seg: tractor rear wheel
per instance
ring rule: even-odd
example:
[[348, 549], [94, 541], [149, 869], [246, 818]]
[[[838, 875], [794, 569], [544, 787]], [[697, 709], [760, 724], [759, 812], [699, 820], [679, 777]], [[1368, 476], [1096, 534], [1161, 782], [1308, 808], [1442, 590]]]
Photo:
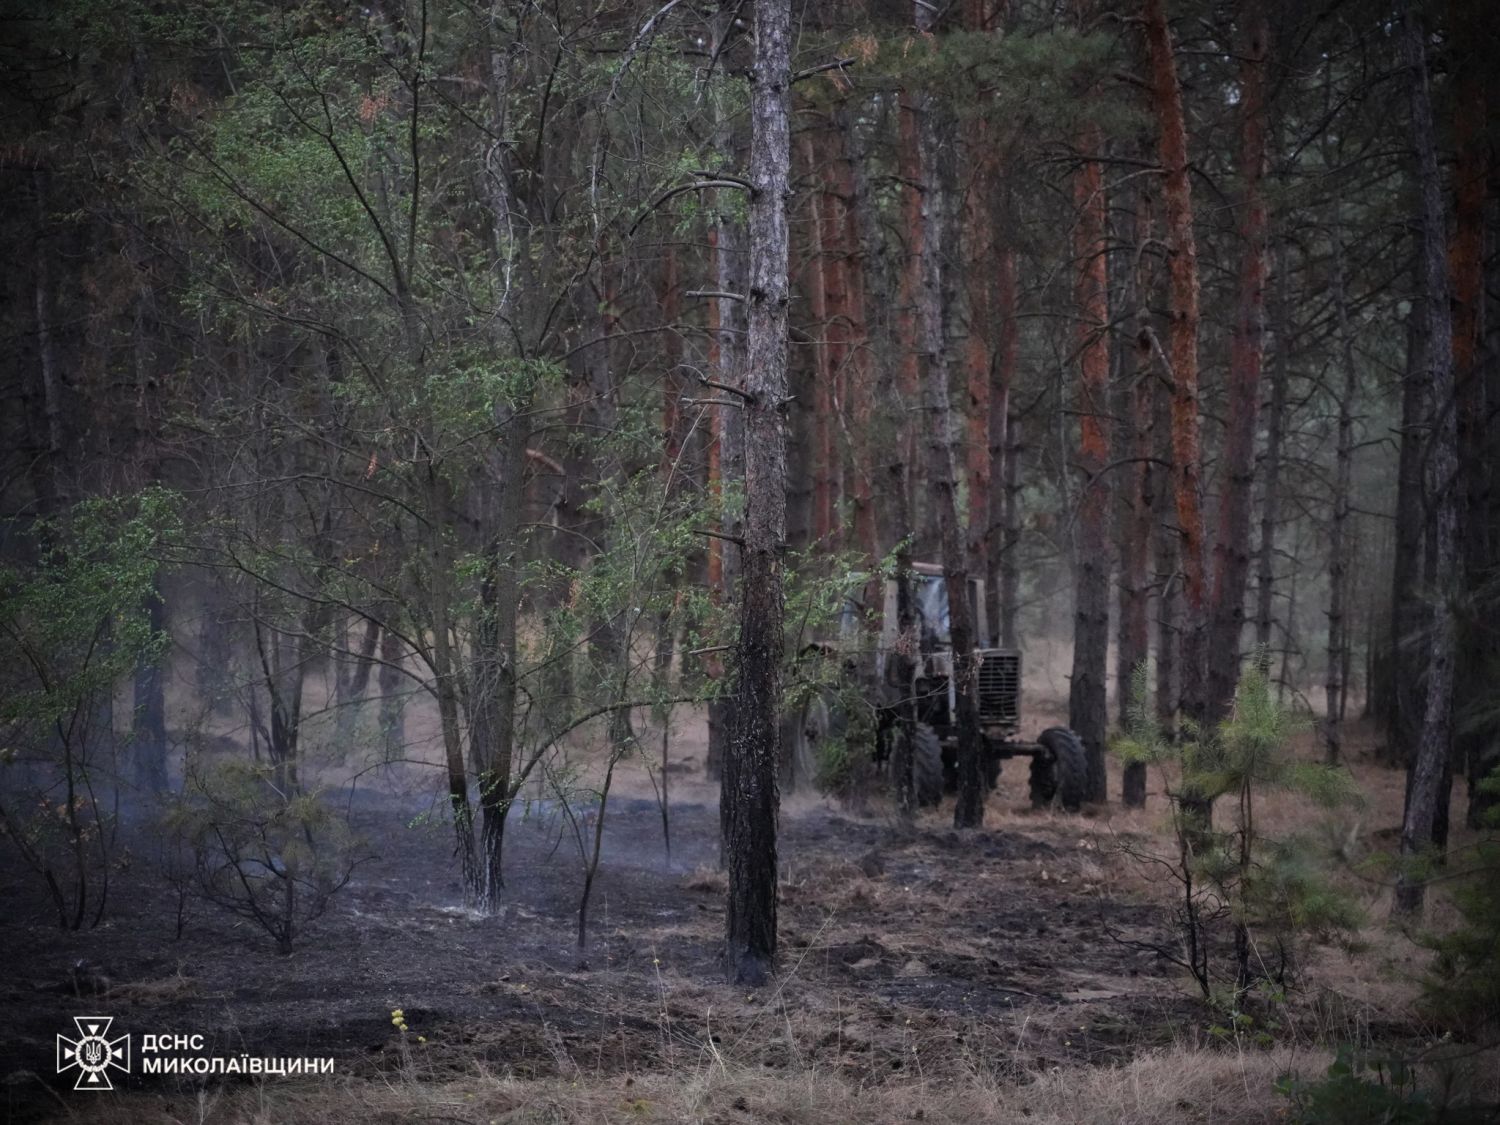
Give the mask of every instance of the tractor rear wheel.
[[914, 788], [919, 806], [926, 807], [936, 806], [941, 802], [944, 791], [944, 778], [941, 741], [935, 731], [928, 724], [918, 723], [915, 727], [913, 749], [913, 774]]
[[801, 708], [785, 717], [782, 724], [783, 758], [787, 768], [782, 782], [788, 790], [815, 791], [823, 743], [843, 736], [846, 723], [842, 709], [835, 700], [820, 692], [810, 696]]
[[1032, 803], [1039, 807], [1051, 804], [1056, 798], [1067, 812], [1078, 812], [1087, 794], [1087, 759], [1082, 743], [1074, 732], [1064, 727], [1054, 727], [1042, 732], [1037, 741], [1048, 753], [1034, 756], [1032, 761], [1030, 783]]

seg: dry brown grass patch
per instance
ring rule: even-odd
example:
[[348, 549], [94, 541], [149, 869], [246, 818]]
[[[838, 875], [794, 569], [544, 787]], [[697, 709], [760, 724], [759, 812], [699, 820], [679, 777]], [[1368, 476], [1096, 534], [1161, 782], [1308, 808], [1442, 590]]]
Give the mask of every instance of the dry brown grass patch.
[[977, 1066], [966, 1078], [931, 1082], [918, 1077], [882, 1085], [852, 1084], [838, 1075], [814, 1069], [739, 1068], [710, 1058], [688, 1071], [599, 1078], [525, 1080], [478, 1071], [470, 1077], [428, 1083], [398, 1078], [388, 1082], [272, 1083], [173, 1098], [115, 1097], [85, 1119], [111, 1125], [181, 1122], [269, 1125], [291, 1122], [381, 1125], [421, 1121], [520, 1123], [675, 1122], [720, 1125], [755, 1122], [810, 1125], [920, 1121], [942, 1125], [1025, 1121], [1039, 1125], [1105, 1122], [1127, 1125], [1209, 1121], [1223, 1123], [1274, 1121], [1283, 1116], [1287, 1104], [1273, 1089], [1277, 1077], [1290, 1070], [1317, 1075], [1327, 1064], [1326, 1056], [1281, 1049], [1262, 1052], [1208, 1051], [1174, 1047], [1145, 1053], [1121, 1066], [1061, 1068], [1027, 1074], [1018, 1081], [999, 1070]]

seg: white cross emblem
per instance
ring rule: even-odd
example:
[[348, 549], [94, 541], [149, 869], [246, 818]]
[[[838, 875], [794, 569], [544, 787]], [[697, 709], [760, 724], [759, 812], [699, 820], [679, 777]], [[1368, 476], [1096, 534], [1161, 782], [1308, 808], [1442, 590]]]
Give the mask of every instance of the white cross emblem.
[[113, 1090], [107, 1071], [112, 1067], [128, 1074], [130, 1062], [129, 1036], [125, 1035], [113, 1040], [108, 1039], [108, 1032], [114, 1017], [87, 1016], [73, 1018], [80, 1038], [73, 1040], [59, 1034], [56, 1038], [57, 1072], [61, 1074], [76, 1066], [79, 1070], [74, 1090]]

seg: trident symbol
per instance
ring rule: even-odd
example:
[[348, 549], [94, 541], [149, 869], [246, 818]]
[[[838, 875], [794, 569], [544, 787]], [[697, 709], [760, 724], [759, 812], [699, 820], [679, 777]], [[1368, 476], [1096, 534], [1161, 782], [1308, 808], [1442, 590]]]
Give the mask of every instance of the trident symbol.
[[74, 1090], [109, 1090], [113, 1088], [107, 1072], [112, 1068], [128, 1074], [130, 1057], [129, 1035], [110, 1040], [107, 1036], [114, 1017], [73, 1017], [79, 1037], [75, 1040], [62, 1035], [56, 1036], [57, 1070], [60, 1074], [75, 1067], [79, 1070]]

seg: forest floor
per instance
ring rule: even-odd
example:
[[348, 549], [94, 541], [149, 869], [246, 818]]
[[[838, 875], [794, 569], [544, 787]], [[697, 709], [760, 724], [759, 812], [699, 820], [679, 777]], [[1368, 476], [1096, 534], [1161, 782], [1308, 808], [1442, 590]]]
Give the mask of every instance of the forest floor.
[[[348, 807], [373, 856], [286, 957], [252, 924], [194, 905], [176, 937], [177, 896], [162, 881], [145, 846], [116, 878], [108, 920], [94, 931], [60, 933], [28, 872], [2, 867], [0, 1120], [529, 1121], [1111, 1120], [1267, 1120], [1286, 1111], [1272, 1083], [1287, 1068], [1320, 1074], [1333, 1038], [1417, 1043], [1425, 1032], [1407, 1013], [1423, 954], [1405, 938], [1373, 924], [1359, 955], [1331, 946], [1315, 950], [1280, 1046], [1269, 1051], [1209, 1034], [1213, 1019], [1162, 950], [1174, 947], [1161, 885], [1130, 853], [1161, 851], [1163, 809], [1074, 817], [1026, 808], [1025, 768], [1008, 770], [990, 802], [986, 829], [960, 834], [937, 809], [906, 829], [887, 816], [853, 816], [809, 797], [791, 797], [783, 817], [780, 974], [774, 987], [752, 992], [722, 984], [723, 876], [716, 871], [717, 809], [701, 771], [701, 726], [684, 736], [672, 780], [671, 859], [646, 775], [625, 774], [607, 812], [604, 855], [582, 951], [575, 941], [582, 866], [577, 845], [558, 820], [534, 817], [508, 830], [506, 905], [497, 917], [479, 917], [461, 906], [449, 831], [393, 795], [364, 790]], [[334, 1077], [233, 1082], [223, 1091], [196, 1078], [116, 1075], [117, 1093], [76, 1093], [54, 1074], [54, 1040], [78, 1015], [112, 1015], [117, 1034], [171, 1034], [202, 1034], [208, 1056], [333, 1057]], [[1357, 820], [1328, 830], [1375, 842], [1393, 827], [1389, 779], [1362, 764], [1357, 771], [1380, 789]], [[1269, 825], [1301, 814], [1271, 806]]]

